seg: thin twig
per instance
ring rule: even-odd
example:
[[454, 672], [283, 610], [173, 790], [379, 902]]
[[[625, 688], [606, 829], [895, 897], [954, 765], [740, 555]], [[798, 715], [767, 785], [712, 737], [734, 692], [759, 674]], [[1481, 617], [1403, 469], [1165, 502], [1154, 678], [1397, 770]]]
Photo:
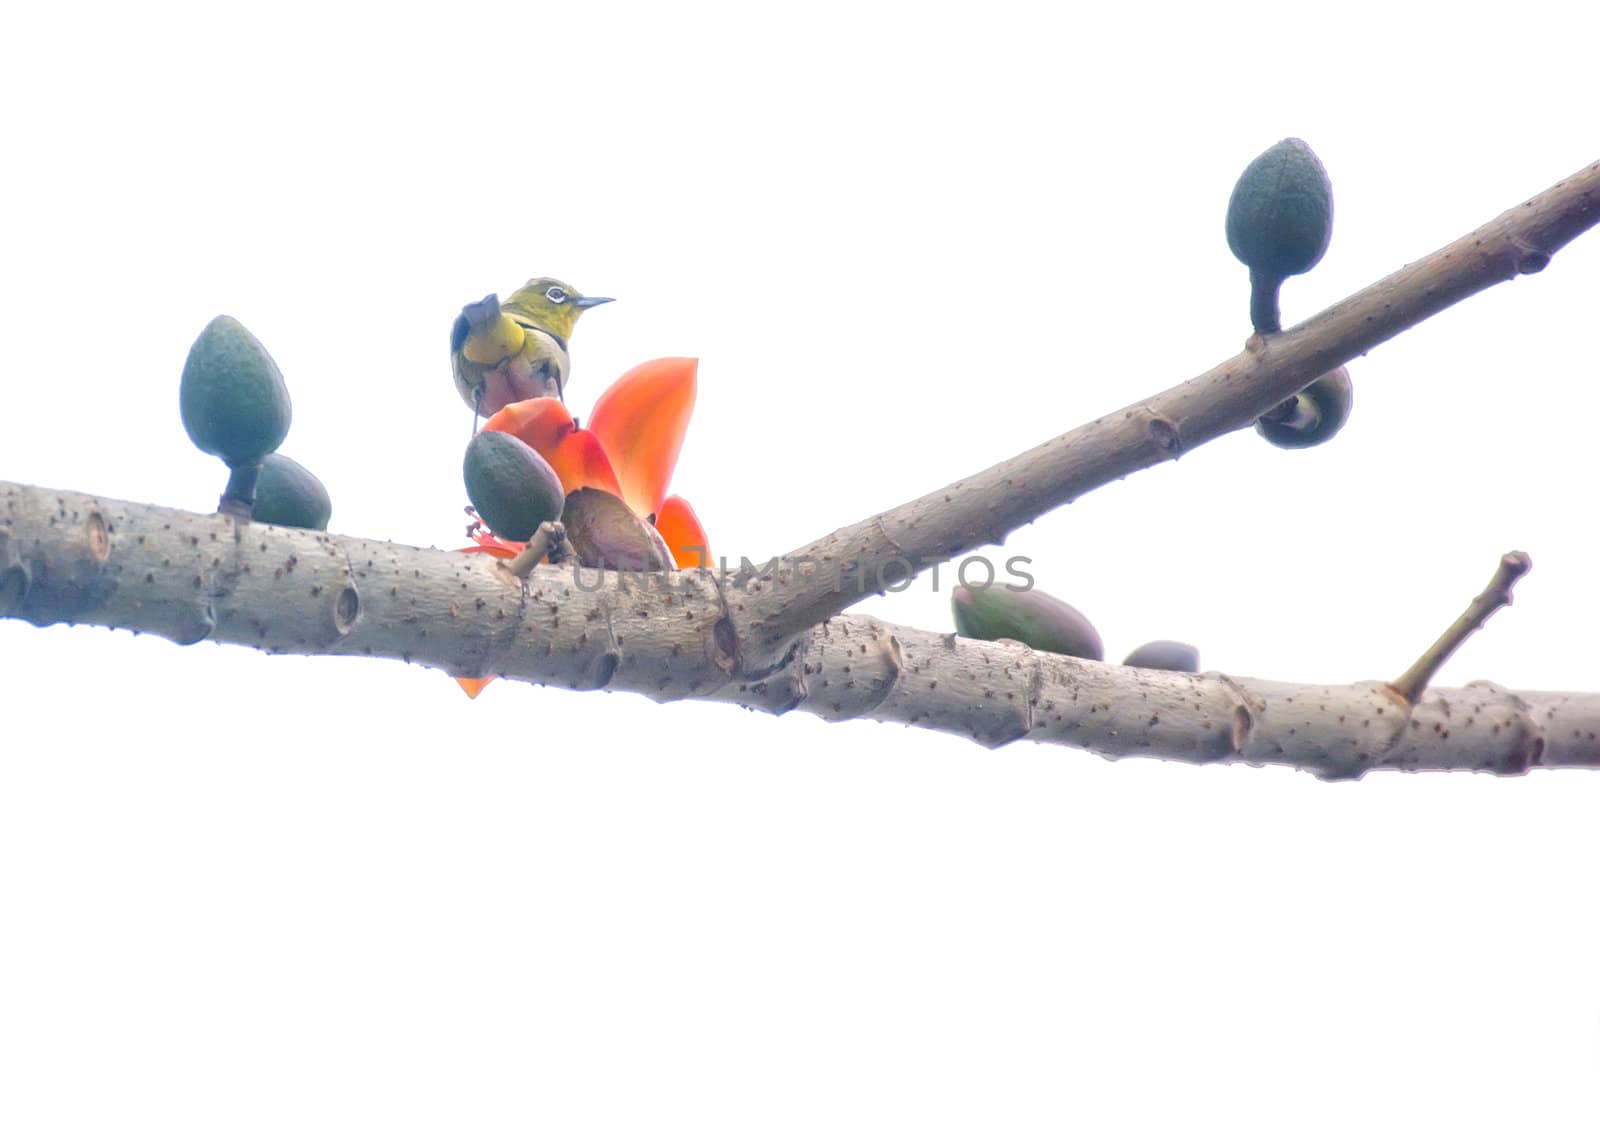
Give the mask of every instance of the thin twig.
[[507, 565], [507, 569], [515, 576], [525, 579], [535, 565], [539, 564], [553, 550], [559, 550], [566, 544], [566, 535], [562, 522], [547, 522], [541, 524], [524, 547]]
[[1415, 704], [1445, 661], [1499, 609], [1512, 604], [1512, 585], [1531, 568], [1531, 558], [1525, 552], [1515, 551], [1504, 554], [1490, 583], [1442, 635], [1391, 687], [1409, 704]]

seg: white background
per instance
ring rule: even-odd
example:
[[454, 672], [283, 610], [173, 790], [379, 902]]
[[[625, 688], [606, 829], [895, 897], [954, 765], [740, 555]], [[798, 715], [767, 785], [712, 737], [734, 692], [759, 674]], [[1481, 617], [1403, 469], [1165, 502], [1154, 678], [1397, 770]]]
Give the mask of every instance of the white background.
[[[997, 752], [917, 730], [497, 683], [471, 703], [441, 673], [385, 662], [284, 657], [0, 621], [0, 1128], [8, 1134], [1291, 1134], [1593, 1134], [1600, 1122], [1599, 774], [1376, 776], [1348, 786], [1247, 767], [1205, 769], [1019, 745]], [[719, 553], [763, 559], [1188, 377], [1237, 352], [1247, 332], [1247, 283], [1221, 232], [1232, 180], [1255, 154], [1287, 134], [1309, 140], [1335, 184], [1335, 239], [1322, 266], [1284, 288], [1285, 321], [1296, 322], [1596, 159], [1592, 31], [1580, 9], [1373, 6], [1067, 10], [1040, 5], [642, 6], [618, 2], [447, 8], [30, 6], [1, 35], [0, 478], [210, 510], [224, 472], [187, 443], [176, 410], [187, 346], [218, 311], [244, 320], [279, 360], [295, 399], [287, 452], [328, 483], [336, 531], [426, 545], [458, 545], [467, 413], [450, 385], [445, 336], [460, 304], [545, 273], [619, 300], [581, 322], [568, 396], [578, 412], [622, 369], [656, 355], [701, 356], [700, 401], [673, 487], [694, 502]], [[1518, 547], [1535, 559], [1516, 601], [1446, 667], [1440, 682], [1594, 690], [1596, 333], [1600, 235], [1588, 234], [1537, 276], [1492, 289], [1354, 363], [1356, 414], [1333, 446], [1289, 454], [1243, 432], [1094, 494], [1012, 536], [1043, 587], [1087, 611], [1116, 657], [1155, 636], [1197, 642], [1206, 667], [1303, 682], [1394, 677]], [[861, 611], [948, 629], [948, 594], [924, 580]]]

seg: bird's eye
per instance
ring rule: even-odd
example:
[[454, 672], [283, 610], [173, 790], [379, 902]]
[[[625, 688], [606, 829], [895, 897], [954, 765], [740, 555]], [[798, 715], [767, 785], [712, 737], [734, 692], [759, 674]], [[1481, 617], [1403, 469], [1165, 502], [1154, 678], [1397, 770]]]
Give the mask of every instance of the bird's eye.
[[559, 286], [550, 286], [546, 291], [545, 295], [552, 303], [559, 304], [565, 303], [568, 299], [568, 292]]

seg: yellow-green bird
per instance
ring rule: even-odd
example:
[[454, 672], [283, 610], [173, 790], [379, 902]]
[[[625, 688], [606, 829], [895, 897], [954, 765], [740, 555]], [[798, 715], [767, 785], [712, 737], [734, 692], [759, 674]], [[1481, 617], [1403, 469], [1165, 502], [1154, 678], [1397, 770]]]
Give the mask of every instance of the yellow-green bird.
[[577, 320], [584, 310], [611, 301], [610, 297], [586, 297], [557, 279], [540, 277], [531, 280], [502, 303], [494, 293], [463, 308], [451, 331], [452, 366], [457, 391], [476, 414], [490, 416], [511, 402], [542, 396], [564, 397], [564, 383], [571, 364], [567, 344]]

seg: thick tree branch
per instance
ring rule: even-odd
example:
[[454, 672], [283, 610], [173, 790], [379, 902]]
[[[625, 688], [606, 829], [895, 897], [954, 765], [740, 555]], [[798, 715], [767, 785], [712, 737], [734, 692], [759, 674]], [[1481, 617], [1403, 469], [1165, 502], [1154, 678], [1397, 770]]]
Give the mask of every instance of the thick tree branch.
[[1600, 221], [1600, 166], [1599, 161], [1440, 250], [1390, 275], [1281, 334], [1252, 338], [1245, 351], [1193, 379], [1089, 423], [988, 469], [816, 540], [754, 575], [729, 613], [738, 655], [746, 671], [775, 666], [804, 631], [924, 567], [1003, 540], [1009, 532], [1097, 487], [1170, 459], [1229, 432], [1241, 429], [1319, 376], [1469, 296], [1517, 275], [1541, 271], [1565, 244]]
[[493, 557], [415, 548], [0, 482], [0, 614], [42, 625], [75, 621], [152, 633], [186, 644], [208, 639], [276, 652], [380, 656], [439, 667], [456, 674], [491, 674], [573, 688], [635, 691], [658, 699], [698, 698], [732, 702], [774, 713], [800, 708], [831, 720], [861, 717], [955, 733], [990, 747], [1024, 739], [1086, 749], [1107, 756], [1146, 755], [1198, 762], [1239, 761], [1307, 770], [1325, 778], [1353, 778], [1373, 769], [1480, 770], [1510, 775], [1536, 767], [1600, 767], [1600, 694], [1510, 692], [1489, 684], [1434, 691], [1413, 707], [1381, 681], [1336, 687], [1120, 667], [851, 617], [826, 621], [781, 667], [757, 678], [738, 674], [723, 614], [740, 587], [707, 574], [622, 575], [539, 565], [523, 583]]

